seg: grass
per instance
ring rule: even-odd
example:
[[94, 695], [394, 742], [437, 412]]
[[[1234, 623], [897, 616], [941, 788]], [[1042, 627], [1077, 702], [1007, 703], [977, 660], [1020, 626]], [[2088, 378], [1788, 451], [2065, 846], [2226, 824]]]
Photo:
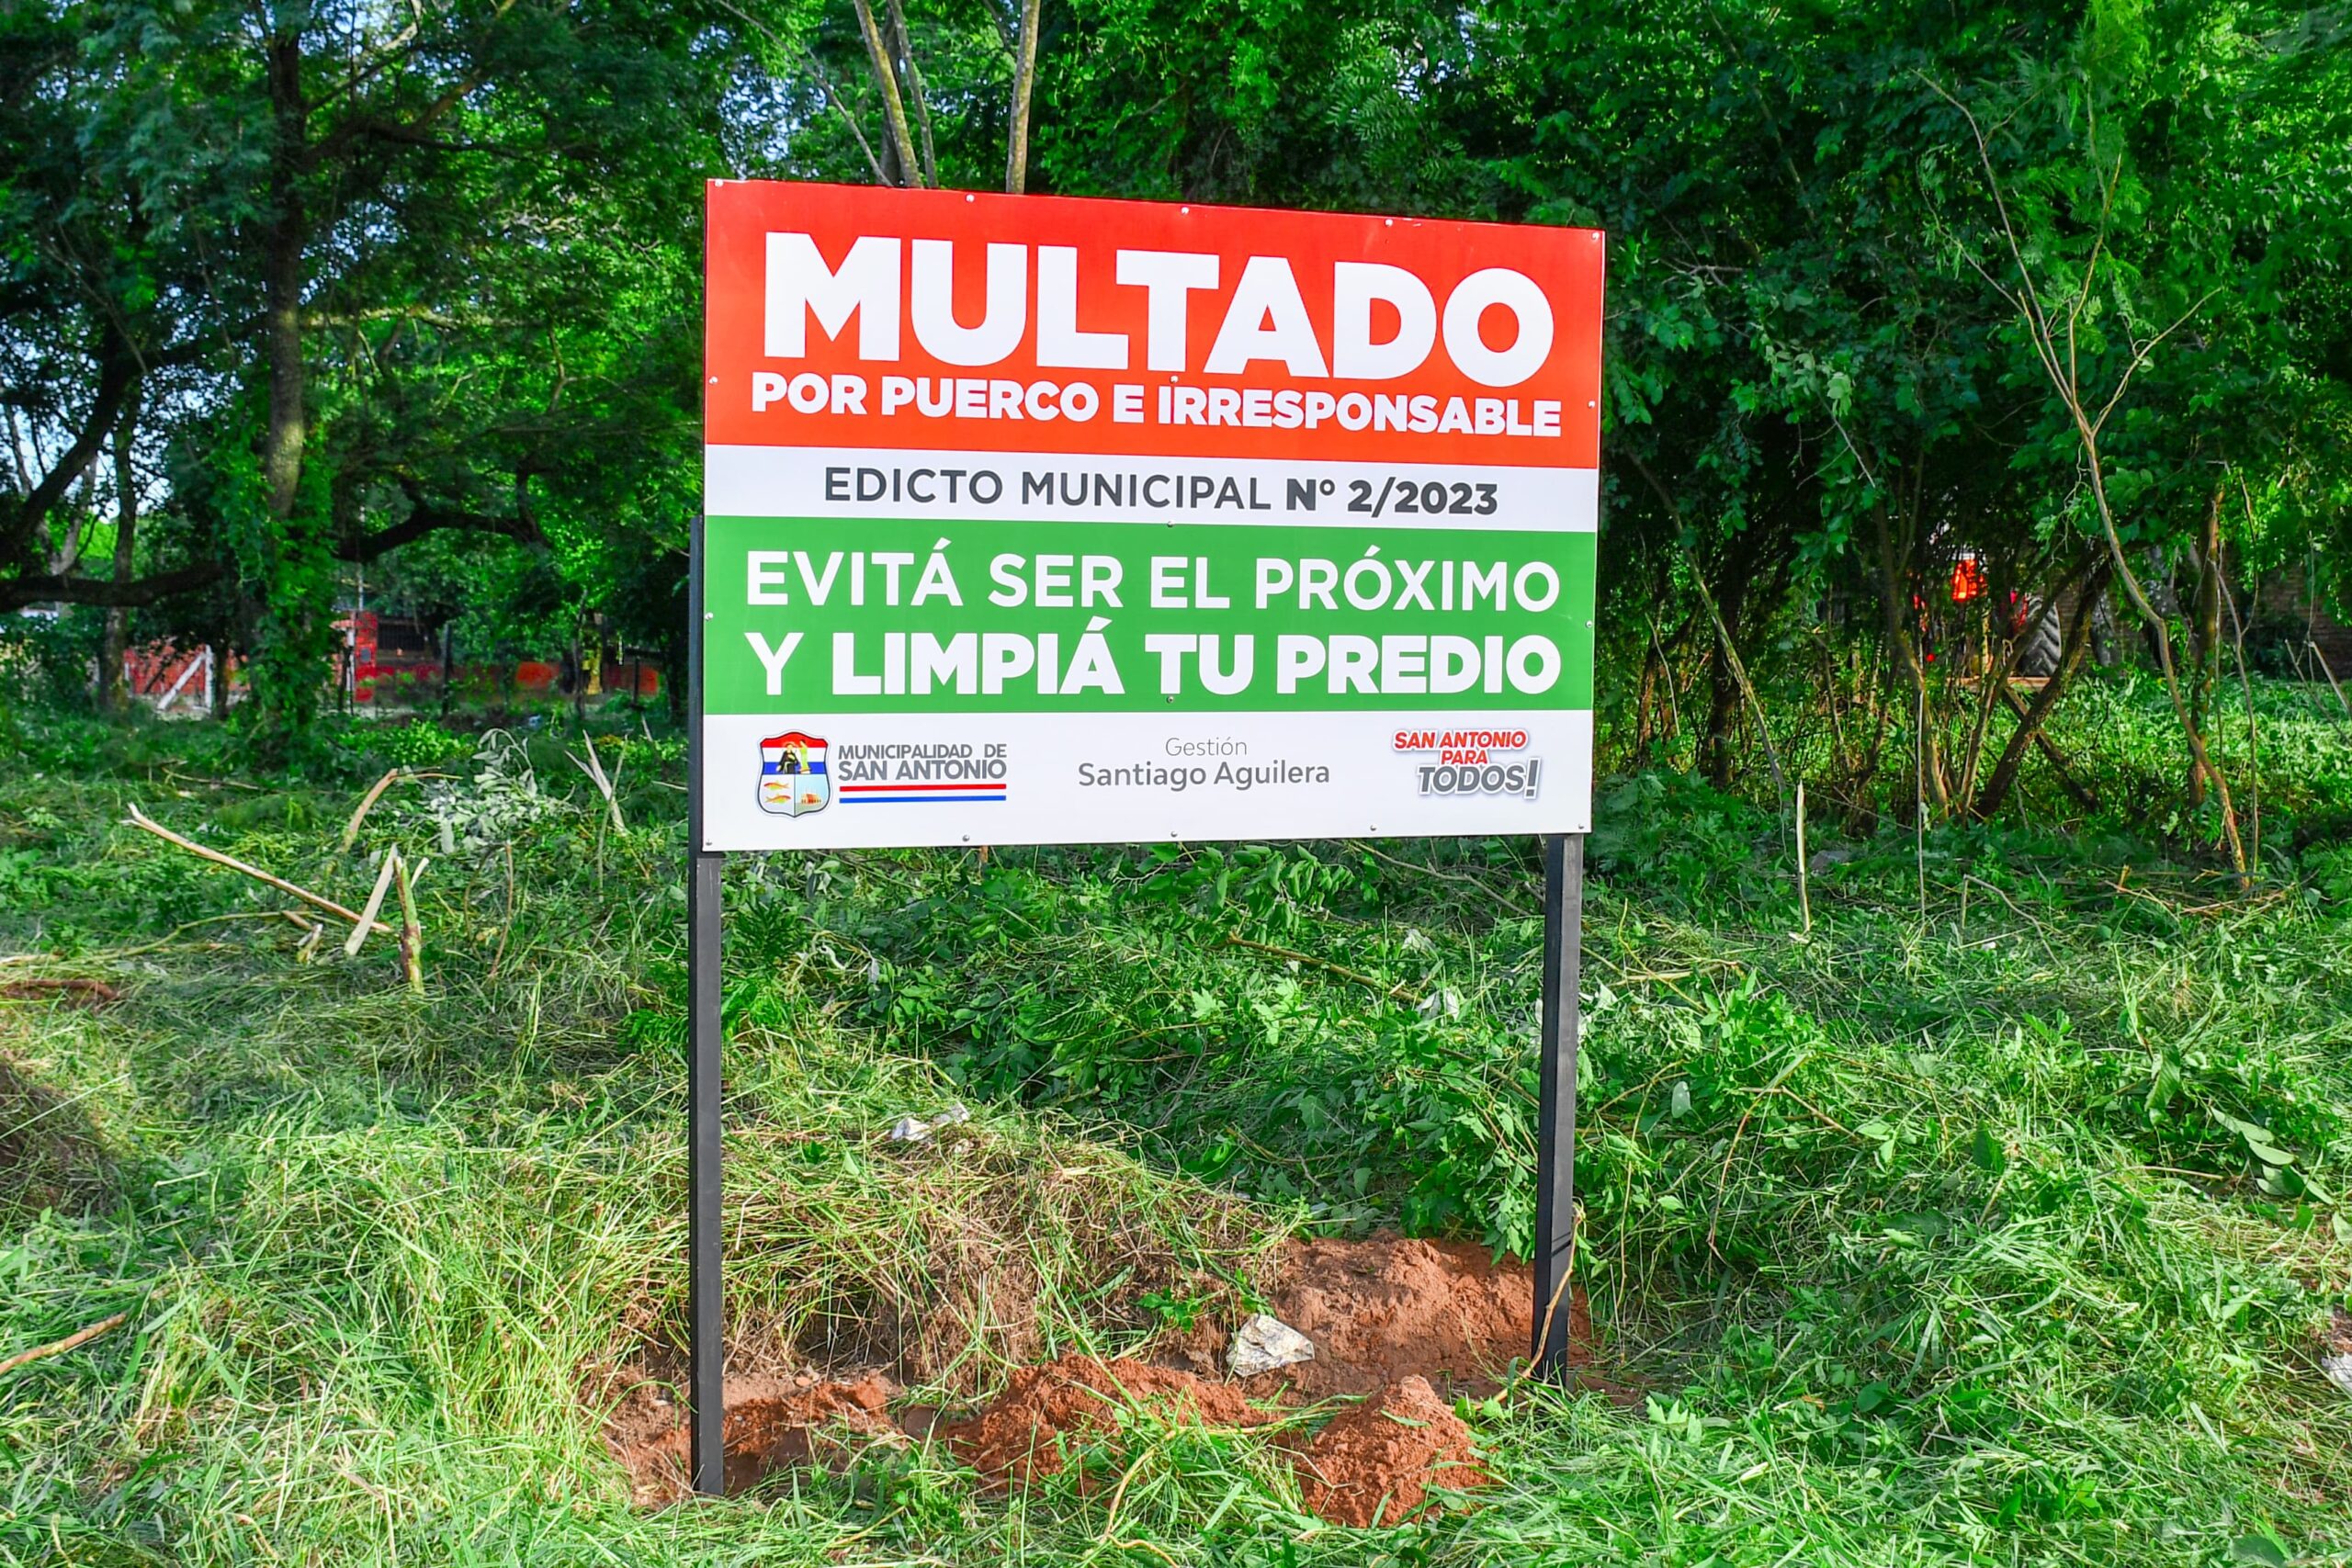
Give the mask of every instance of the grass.
[[[45, 715], [2, 716], [20, 760], [0, 782], [0, 952], [40, 955], [0, 976], [91, 976], [124, 990], [117, 1007], [0, 1001], [0, 1138], [30, 1154], [0, 1174], [0, 1358], [122, 1311], [124, 1328], [0, 1378], [0, 1562], [1757, 1563], [2263, 1563], [2352, 1562], [2352, 1404], [2316, 1371], [2314, 1333], [2351, 1284], [2352, 855], [2330, 828], [2352, 744], [2294, 692], [2264, 690], [2276, 821], [2264, 887], [2246, 899], [2128, 819], [1931, 832], [1922, 870], [1908, 830], [1837, 840], [1801, 942], [1788, 847], [1770, 815], [1666, 774], [1604, 785], [1589, 915], [1580, 1268], [1611, 1357], [1652, 1393], [1642, 1411], [1527, 1386], [1466, 1408], [1498, 1485], [1418, 1526], [1368, 1533], [1317, 1525], [1261, 1436], [1135, 1425], [1107, 1443], [1119, 1505], [1060, 1481], [1006, 1502], [933, 1445], [874, 1444], [844, 1473], [788, 1476], [726, 1506], [635, 1510], [594, 1415], [622, 1362], [673, 1348], [684, 1325], [679, 749], [616, 736], [628, 829], [615, 832], [557, 744], [533, 737], [484, 767], [431, 727], [353, 731], [348, 767], [309, 781], [249, 779], [211, 726], [110, 728]], [[983, 1396], [1016, 1364], [1071, 1348], [1122, 1352], [1185, 1318], [1245, 1311], [1283, 1235], [1397, 1224], [1522, 1247], [1531, 1227], [1536, 935], [1531, 845], [1472, 841], [775, 857], [729, 865], [729, 1271], [739, 1358], [848, 1367], [887, 1359], [934, 1403]], [[177, 829], [356, 905], [388, 839], [422, 861], [428, 994], [401, 988], [388, 944], [303, 964], [279, 897], [119, 825], [130, 800]], [[2109, 694], [2103, 798], [2171, 767], [2146, 692]], [[349, 856], [334, 852], [345, 817], [387, 760], [438, 764], [462, 783], [398, 785]], [[961, 1100], [976, 1115], [942, 1145], [891, 1146], [881, 1130]]]

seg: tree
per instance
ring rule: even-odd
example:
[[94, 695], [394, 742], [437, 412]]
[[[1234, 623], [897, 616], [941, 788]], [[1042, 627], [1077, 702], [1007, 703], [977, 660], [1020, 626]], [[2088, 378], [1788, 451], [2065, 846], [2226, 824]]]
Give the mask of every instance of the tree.
[[[2038, 388], [2038, 432], [2023, 458], [2062, 482], [2050, 511], [2102, 545], [2106, 566], [2145, 629], [2187, 746], [2188, 799], [2214, 798], [2220, 836], [2241, 879], [2251, 871], [2229, 784], [2204, 734], [2224, 638], [2224, 500], [2258, 483], [2273, 491], [2340, 428], [2346, 385], [2302, 326], [2291, 280], [2339, 268], [2352, 247], [2352, 204], [2342, 180], [2352, 132], [2338, 28], [2303, 11], [2181, 4], [2146, 9], [2095, 8], [2069, 55], [2052, 63], [2026, 61], [1973, 88], [1975, 105], [1932, 79], [1981, 177], [1973, 192], [1955, 188], [1943, 224], [1958, 257], [2007, 308], [2014, 383]], [[2175, 628], [2142, 579], [2185, 561], [2193, 572], [2184, 660], [2177, 657]], [[2322, 467], [2343, 473], [2340, 443]]]
[[[276, 732], [296, 739], [318, 697], [339, 571], [440, 531], [543, 543], [552, 510], [657, 499], [682, 536], [688, 488], [634, 477], [691, 461], [695, 168], [723, 169], [729, 138], [757, 129], [721, 111], [735, 84], [736, 54], [708, 16], [665, 5], [460, 4], [401, 14], [356, 6], [117, 3], [17, 17], [11, 54], [25, 73], [0, 134], [33, 175], [6, 211], [13, 271], [8, 400], [54, 427], [57, 462], [20, 494], [0, 534], [0, 608], [40, 601], [150, 605], [228, 582], [249, 626], [255, 693]], [[145, 392], [152, 442], [176, 477], [167, 518], [182, 536], [152, 541], [167, 568], [118, 578], [45, 570], [31, 547], [40, 527], [146, 381], [177, 369], [178, 382]]]

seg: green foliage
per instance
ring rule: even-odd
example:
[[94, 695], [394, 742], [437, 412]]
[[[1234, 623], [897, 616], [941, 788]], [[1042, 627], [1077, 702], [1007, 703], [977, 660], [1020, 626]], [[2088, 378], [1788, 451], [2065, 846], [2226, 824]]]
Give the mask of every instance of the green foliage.
[[[1309, 1529], [1268, 1436], [1127, 1427], [1097, 1457], [1125, 1485], [1118, 1532], [1180, 1563], [1701, 1560], [1759, 1552], [1857, 1562], [2298, 1561], [2340, 1550], [2345, 1415], [2306, 1355], [2352, 1247], [2337, 1201], [2352, 1160], [2352, 1086], [2343, 1075], [2352, 881], [2324, 846], [2278, 896], [2227, 908], [2143, 841], [1973, 830], [1930, 834], [1924, 919], [1910, 835], [1826, 840], [1810, 940], [1796, 942], [1787, 848], [1770, 817], [1679, 776], [1605, 786], [1588, 913], [1578, 1265], [1616, 1374], [1641, 1380], [1639, 1409], [1524, 1387], [1464, 1407], [1499, 1485], [1424, 1524], [1373, 1537]], [[679, 851], [674, 739], [605, 739], [627, 761], [620, 836], [548, 739], [494, 737], [458, 768], [434, 726], [353, 728], [347, 786], [230, 787], [235, 743], [207, 725], [120, 728], [34, 715], [0, 796], [0, 930], [10, 948], [130, 988], [110, 1012], [14, 1003], [2, 1053], [104, 1178], [0, 1232], [0, 1348], [40, 1343], [119, 1310], [132, 1328], [16, 1374], [0, 1393], [7, 1499], [0, 1551], [18, 1557], [327, 1560], [590, 1552], [629, 1562], [752, 1553], [809, 1561], [1099, 1555], [1105, 1489], [1069, 1477], [1006, 1506], [933, 1445], [882, 1447], [723, 1510], [634, 1511], [578, 1397], [620, 1354], [681, 1332]], [[1532, 1219], [1535, 894], [1527, 846], [1492, 842], [768, 857], [729, 868], [730, 1276], [739, 1309], [819, 1359], [881, 1354], [973, 1267], [1013, 1269], [978, 1353], [918, 1364], [925, 1399], [970, 1398], [1037, 1345], [1122, 1351], [1260, 1306], [1264, 1254], [1295, 1224], [1451, 1231], [1523, 1247]], [[276, 895], [111, 825], [130, 797], [206, 842], [356, 903], [371, 868], [331, 848], [356, 789], [394, 760], [466, 773], [465, 799], [521, 792], [545, 804], [450, 853], [407, 784], [369, 819], [422, 861], [429, 994], [412, 1000], [379, 950], [300, 964]], [[976, 1111], [955, 1147], [901, 1149], [880, 1132], [958, 1098]]]
[[[1498, 1485], [1422, 1524], [1374, 1536], [1309, 1529], [1272, 1437], [1127, 1426], [1088, 1461], [1125, 1481], [1117, 1535], [1178, 1563], [1812, 1559], [1868, 1563], [2323, 1561], [2339, 1551], [2352, 1427], [2308, 1354], [2346, 1269], [2352, 880], [2339, 844], [2310, 846], [2277, 892], [2233, 904], [2143, 839], [1978, 829], [1928, 834], [1925, 915], [1910, 833], [1820, 839], [1811, 937], [1797, 941], [1789, 850], [1772, 817], [1679, 775], [1604, 784], [1588, 909], [1578, 1261], [1612, 1375], [1639, 1381], [1635, 1408], [1523, 1386], [1464, 1407]], [[624, 834], [546, 737], [486, 737], [469, 765], [434, 726], [352, 728], [343, 786], [235, 777], [239, 743], [209, 724], [122, 728], [38, 712], [16, 719], [20, 766], [0, 784], [0, 942], [129, 991], [111, 1010], [10, 1002], [0, 1054], [64, 1141], [42, 1145], [52, 1193], [0, 1230], [0, 1348], [40, 1344], [119, 1310], [130, 1327], [0, 1383], [0, 1551], [25, 1560], [497, 1558], [1100, 1561], [1107, 1489], [1075, 1477], [1000, 1502], [936, 1445], [880, 1446], [721, 1509], [633, 1510], [581, 1397], [625, 1354], [683, 1332], [677, 741], [622, 737]], [[1266, 1252], [1296, 1225], [1433, 1229], [1523, 1247], [1532, 1221], [1535, 893], [1529, 845], [1501, 841], [767, 856], [729, 867], [729, 1280], [740, 1312], [820, 1364], [855, 1364], [966, 1310], [950, 1286], [978, 1269], [1005, 1281], [972, 1349], [910, 1363], [919, 1399], [956, 1404], [996, 1386], [1011, 1360], [1072, 1347], [1122, 1352], [1262, 1306]], [[422, 862], [428, 995], [412, 999], [379, 946], [302, 964], [279, 896], [116, 825], [130, 798], [201, 840], [356, 905], [386, 836]], [[439, 762], [465, 800], [542, 803], [449, 852], [411, 783], [379, 805], [359, 853], [332, 850], [355, 794], [392, 761]], [[890, 1145], [882, 1132], [961, 1099], [975, 1115], [941, 1146]]]
[[395, 725], [355, 726], [339, 736], [340, 744], [370, 765], [389, 767], [424, 768], [467, 756], [475, 750], [477, 742], [432, 720], [413, 718]]
[[508, 730], [493, 729], [485, 733], [474, 751], [471, 777], [438, 777], [426, 785], [420, 800], [392, 807], [390, 817], [414, 829], [429, 829], [439, 852], [481, 858], [513, 842], [515, 838], [549, 818], [576, 812], [576, 807], [543, 788], [527, 746]]
[[[545, 734], [348, 724], [318, 711], [336, 602], [358, 585], [491, 659], [559, 645], [591, 614], [681, 668], [684, 542], [696, 501], [695, 191], [711, 174], [863, 179], [876, 105], [848, 8], [466, 4], [378, 13], [114, 0], [0, 13], [0, 398], [28, 432], [0, 488], [0, 604], [83, 594], [107, 555], [105, 508], [31, 468], [107, 443], [136, 389], [142, 630], [243, 654], [256, 700], [239, 726], [105, 727], [81, 714], [99, 615], [0, 619], [0, 939], [40, 976], [106, 977], [130, 995], [103, 1013], [11, 997], [0, 1029], [0, 1353], [128, 1311], [125, 1331], [0, 1379], [0, 1561], [941, 1561], [2288, 1563], [2341, 1559], [2352, 1429], [2309, 1350], [2351, 1259], [2352, 744], [2290, 620], [2245, 605], [2259, 681], [2203, 697], [2207, 731], [2260, 843], [2246, 899], [2180, 855], [2216, 838], [2218, 806], [2190, 801], [2166, 698], [2129, 666], [2078, 683], [2047, 728], [2093, 805], [2036, 755], [1992, 822], [1907, 820], [1932, 757], [1995, 756], [2018, 732], [1962, 670], [1996, 642], [1992, 621], [1928, 612], [1960, 544], [1980, 550], [1996, 592], [2060, 596], [2098, 557], [2075, 428], [2018, 322], [2018, 285], [2070, 301], [2086, 382], [2132, 388], [2102, 431], [2105, 481], [2134, 566], [2186, 606], [2216, 483], [2232, 579], [2292, 566], [2341, 605], [2352, 555], [2352, 292], [2346, 286], [2352, 51], [2332, 10], [2192, 2], [2047, 9], [1053, 0], [1045, 6], [1033, 189], [1604, 224], [1611, 232], [1603, 735], [1626, 774], [1601, 786], [1587, 931], [1578, 1273], [1641, 1410], [1525, 1387], [1466, 1406], [1498, 1484], [1475, 1508], [1371, 1538], [1311, 1527], [1265, 1438], [1130, 1425], [1062, 1481], [1003, 1504], [933, 1444], [883, 1446], [728, 1508], [634, 1512], [580, 1402], [620, 1357], [681, 1333], [679, 737], [605, 735], [626, 830]], [[1041, 1347], [1127, 1350], [1260, 1303], [1265, 1253], [1297, 1224], [1532, 1242], [1538, 920], [1530, 847], [1503, 841], [772, 857], [729, 867], [731, 1283], [746, 1315], [813, 1360], [882, 1355], [978, 1273], [1020, 1280], [1031, 1309], [909, 1371], [926, 1400], [974, 1397]], [[422, 864], [428, 995], [389, 985], [384, 946], [303, 950], [277, 896], [119, 825], [131, 800], [208, 842], [356, 906], [388, 840]], [[967, 0], [904, 6], [947, 183], [992, 186], [1003, 163], [1004, 13]], [[1789, 819], [1765, 748], [1815, 791], [1811, 931], [1799, 932]], [[962, 1152], [892, 1150], [877, 1130], [959, 1097], [978, 1109]], [[352, 855], [331, 849], [356, 791], [394, 765], [458, 775], [396, 784]], [[271, 263], [292, 235], [296, 353], [270, 355]]]
[[7, 690], [7, 698], [0, 698], [0, 710], [27, 699], [40, 707], [66, 711], [85, 710], [91, 706], [91, 674], [96, 664], [103, 633], [103, 616], [79, 606], [58, 615], [0, 617], [0, 682]]
[[[2133, 569], [2169, 606], [2199, 714], [2224, 660], [2195, 624], [2202, 530], [2213, 513], [2254, 660], [2275, 676], [2315, 677], [2287, 619], [2244, 601], [2254, 573], [2300, 572], [2309, 600], [2352, 609], [2352, 298], [2342, 260], [2352, 228], [2352, 51], [2334, 9], [2186, 0], [2078, 8], [1668, 5], [1602, 10], [1501, 0], [1449, 9], [1382, 1], [1051, 0], [1041, 8], [1031, 189], [1599, 225], [1611, 231], [1601, 671], [1627, 772], [1687, 761], [1724, 790], [1760, 795], [1765, 730], [1829, 731], [1802, 773], [1854, 815], [1908, 808], [1907, 770], [1939, 815], [2001, 814], [2020, 784], [1996, 763], [2014, 728], [1944, 674], [2006, 651], [1997, 604], [2061, 602], [2109, 561], [2076, 426], [2019, 314], [2025, 288], [2067, 331], [2068, 360], [2102, 414], [2097, 470]], [[312, 763], [334, 607], [362, 595], [486, 659], [553, 652], [588, 618], [679, 667], [687, 527], [697, 502], [696, 193], [706, 176], [881, 179], [879, 100], [854, 11], [837, 3], [683, 7], [622, 0], [581, 10], [472, 1], [405, 16], [107, 0], [14, 7], [0, 27], [24, 90], [0, 96], [0, 387], [29, 453], [0, 479], [0, 604], [103, 597], [114, 507], [83, 480], [123, 424], [146, 501], [130, 560], [142, 635], [206, 642], [248, 659], [255, 746]], [[1000, 179], [1018, 7], [995, 0], [910, 0], [899, 8], [926, 155], [950, 186]], [[2213, 840], [2219, 819], [2175, 764], [2157, 812], [2184, 842]], [[1989, 601], [1963, 615], [1939, 599], [1959, 550], [1986, 569]]]

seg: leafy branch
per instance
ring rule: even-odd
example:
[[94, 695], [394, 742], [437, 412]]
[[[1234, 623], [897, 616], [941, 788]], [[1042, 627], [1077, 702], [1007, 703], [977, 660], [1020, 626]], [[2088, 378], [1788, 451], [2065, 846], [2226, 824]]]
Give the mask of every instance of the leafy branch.
[[2131, 342], [2129, 359], [2095, 413], [2085, 388], [2080, 354], [2080, 329], [2093, 300], [2102, 260], [2109, 257], [2115, 189], [2121, 172], [2122, 155], [2094, 164], [2099, 197], [2098, 224], [2078, 287], [2064, 306], [2063, 319], [2055, 315], [2026, 257], [1983, 127], [1967, 105], [1922, 71], [1919, 79], [1960, 114], [1968, 125], [2018, 279], [2012, 286], [1963, 247], [1969, 265], [2011, 306], [2023, 324], [2040, 367], [2065, 408], [2075, 433], [2116, 579], [2150, 633], [2166, 691], [2185, 736], [2196, 774], [2211, 784], [2220, 802], [2224, 837], [2242, 889], [2250, 885], [2250, 871], [2227, 781], [2212, 760], [2188, 705], [2173, 656], [2169, 622], [2154, 606], [2126, 555], [2108, 489], [2100, 436], [2140, 371], [2149, 363], [2158, 347], [2198, 315], [2219, 290], [2211, 288], [2165, 327], [2143, 341]]

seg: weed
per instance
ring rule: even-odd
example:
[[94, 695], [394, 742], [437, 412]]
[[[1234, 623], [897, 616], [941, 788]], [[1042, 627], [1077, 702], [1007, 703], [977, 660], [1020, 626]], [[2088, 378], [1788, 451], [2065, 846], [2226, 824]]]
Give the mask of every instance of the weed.
[[[1130, 1423], [1060, 1476], [999, 1501], [934, 1444], [881, 1442], [725, 1507], [637, 1511], [597, 1421], [630, 1378], [673, 1378], [684, 1318], [679, 760], [671, 740], [622, 738], [624, 831], [544, 733], [496, 740], [451, 798], [541, 803], [443, 822], [422, 795], [380, 806], [360, 851], [333, 848], [356, 795], [395, 755], [368, 750], [345, 776], [251, 781], [212, 725], [123, 728], [26, 711], [20, 765], [0, 782], [0, 939], [25, 975], [106, 977], [127, 999], [100, 1012], [46, 999], [0, 1002], [0, 1135], [72, 1131], [74, 1175], [19, 1181], [0, 1237], [0, 1354], [127, 1311], [124, 1329], [0, 1379], [0, 1562], [878, 1561], [1269, 1564], [1566, 1562], [2202, 1563], [2341, 1560], [2352, 1419], [2311, 1361], [2312, 1334], [2352, 1281], [2342, 1197], [2351, 1168], [2352, 903], [2334, 840], [2274, 835], [2273, 882], [2241, 900], [2119, 821], [2064, 834], [2013, 825], [1930, 832], [1922, 863], [1908, 829], [1833, 842], [1799, 942], [1788, 851], [1770, 815], [1676, 777], [1605, 784], [1588, 913], [1578, 1264], [1611, 1360], [1652, 1392], [1642, 1411], [1529, 1385], [1464, 1407], [1495, 1485], [1417, 1524], [1365, 1536], [1305, 1516], [1279, 1434]], [[890, 1367], [919, 1403], [962, 1405], [1064, 1350], [1118, 1355], [1263, 1305], [1266, 1258], [1299, 1225], [1450, 1232], [1520, 1250], [1532, 1236], [1538, 924], [1531, 847], [1500, 841], [780, 855], [729, 866], [729, 1265], [738, 1371]], [[428, 995], [401, 989], [385, 943], [301, 963], [277, 895], [115, 826], [132, 799], [179, 830], [356, 905], [384, 840], [422, 862]], [[2314, 824], [2343, 797], [2334, 760], [2265, 789]], [[882, 1134], [960, 1100], [973, 1120], [920, 1145]], [[2123, 736], [2102, 784], [2169, 763]]]

